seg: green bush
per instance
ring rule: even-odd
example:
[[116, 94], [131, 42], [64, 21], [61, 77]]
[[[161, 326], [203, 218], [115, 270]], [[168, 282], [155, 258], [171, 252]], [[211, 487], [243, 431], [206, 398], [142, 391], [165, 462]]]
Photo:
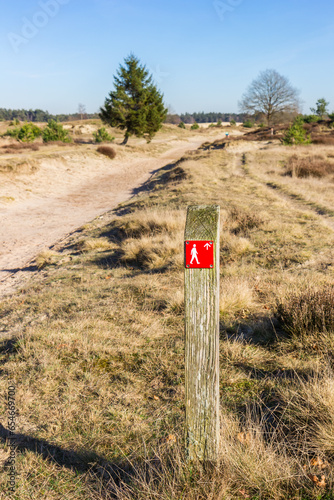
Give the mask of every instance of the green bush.
[[252, 128], [254, 125], [254, 123], [249, 120], [246, 120], [243, 124], [244, 127], [247, 128]]
[[18, 135], [20, 130], [18, 127], [16, 127], [12, 129], [7, 129], [6, 134], [5, 132], [4, 136], [8, 136], [13, 138], [18, 139]]
[[222, 121], [220, 120], [218, 120], [217, 125], [217, 127], [221, 127], [222, 125]]
[[186, 127], [183, 121], [181, 121], [178, 126], [180, 128], [185, 129]]
[[51, 119], [48, 123], [47, 127], [43, 130], [43, 141], [46, 142], [57, 141], [61, 141], [67, 143], [71, 142], [72, 140], [70, 136], [69, 135], [68, 131], [64, 130], [62, 125]]
[[200, 128], [197, 122], [196, 122], [192, 124], [191, 129], [192, 130], [196, 130]]
[[39, 127], [32, 123], [25, 123], [19, 130], [18, 137], [17, 137], [19, 141], [26, 142], [33, 142], [36, 138], [41, 136], [42, 135], [42, 131]]
[[236, 125], [236, 121], [235, 120], [231, 120], [230, 123], [231, 126], [235, 126]]
[[12, 126], [16, 125], [15, 126], [20, 124], [20, 121], [16, 118], [8, 124], [10, 125], [8, 126]]
[[320, 119], [320, 117], [316, 115], [306, 115], [302, 117], [304, 118], [303, 119], [304, 123], [311, 123], [318, 122]]
[[309, 144], [311, 141], [310, 137], [303, 128], [304, 120], [302, 116], [298, 116], [286, 132], [283, 138], [283, 144], [287, 145], [302, 144]]
[[18, 141], [25, 142], [33, 142], [36, 138], [41, 136], [42, 135], [42, 131], [39, 127], [32, 123], [26, 123], [21, 127], [16, 127], [12, 129], [7, 129], [7, 132], [3, 135], [8, 136], [9, 136], [18, 140]]
[[97, 130], [97, 132], [94, 132], [93, 135], [96, 143], [106, 142], [110, 142], [114, 140], [114, 137], [111, 137], [105, 128], [106, 127], [102, 127]]

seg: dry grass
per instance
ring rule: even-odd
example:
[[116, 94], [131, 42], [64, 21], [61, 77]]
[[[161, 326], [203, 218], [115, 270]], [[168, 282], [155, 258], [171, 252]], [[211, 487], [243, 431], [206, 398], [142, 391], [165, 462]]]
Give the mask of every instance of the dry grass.
[[[0, 302], [1, 360], [0, 400], [2, 436], [7, 430], [7, 376], [16, 386], [18, 448], [16, 461], [18, 472], [16, 498], [27, 500], [31, 498], [81, 500], [138, 499], [269, 499], [313, 500], [333, 498], [333, 377], [331, 366], [334, 349], [332, 326], [333, 232], [305, 198], [315, 198], [330, 211], [332, 187], [322, 179], [282, 177], [282, 167], [292, 153], [284, 148], [259, 149], [262, 144], [238, 141], [226, 149], [199, 151], [171, 169], [158, 171], [146, 190], [115, 210], [85, 226], [80, 234], [73, 234], [55, 256], [44, 255], [39, 262], [43, 268], [38, 277], [19, 293]], [[221, 249], [220, 350], [221, 450], [218, 466], [185, 462], [184, 435], [183, 232], [187, 205], [204, 203], [220, 204], [222, 216]], [[297, 155], [318, 154], [312, 147], [295, 149]], [[289, 335], [290, 318], [294, 329], [302, 326], [304, 335]], [[0, 476], [0, 492], [6, 498], [6, 474]], [[9, 454], [8, 440], [2, 438], [2, 458]], [[278, 321], [277, 303], [281, 303]]]
[[35, 260], [38, 268], [41, 269], [49, 265], [55, 264], [57, 259], [58, 254], [55, 252], [47, 249], [38, 254]]

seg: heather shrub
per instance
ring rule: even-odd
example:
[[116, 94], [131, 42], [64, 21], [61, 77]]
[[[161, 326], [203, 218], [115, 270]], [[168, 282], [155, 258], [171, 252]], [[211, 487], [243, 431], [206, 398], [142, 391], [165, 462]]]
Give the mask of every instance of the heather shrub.
[[97, 148], [97, 152], [98, 152], [110, 158], [110, 159], [114, 159], [116, 155], [116, 154], [115, 150], [111, 147], [107, 146], [101, 146]]
[[53, 120], [50, 120], [47, 126], [43, 131], [42, 137], [44, 142], [59, 141], [67, 143], [71, 142], [72, 140], [70, 136], [68, 131], [64, 129], [62, 125]]
[[309, 176], [320, 178], [330, 174], [334, 173], [334, 164], [325, 159], [323, 156], [317, 155], [306, 157], [299, 157], [296, 155], [294, 155], [289, 158], [286, 166], [286, 170], [285, 175], [294, 176], [301, 178], [311, 177]]
[[94, 139], [96, 143], [106, 142], [110, 142], [114, 140], [114, 137], [111, 137], [109, 133], [107, 131], [105, 127], [101, 127], [95, 132], [93, 134]]
[[332, 135], [313, 135], [312, 138], [312, 142], [313, 144], [328, 145], [334, 145], [334, 136]]
[[293, 337], [301, 337], [305, 335], [321, 333], [334, 333], [334, 285], [328, 286], [321, 289], [317, 289], [309, 288], [300, 293], [291, 294], [282, 301], [277, 304], [277, 317], [283, 325], [286, 332]]

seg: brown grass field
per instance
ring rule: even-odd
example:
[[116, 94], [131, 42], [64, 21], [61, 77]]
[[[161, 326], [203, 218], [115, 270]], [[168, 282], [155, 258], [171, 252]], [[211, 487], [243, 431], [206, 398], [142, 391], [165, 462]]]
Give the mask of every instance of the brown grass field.
[[[267, 499], [322, 500], [334, 498], [334, 249], [334, 146], [321, 144], [288, 147], [269, 140], [258, 141], [240, 140], [223, 145], [208, 145], [159, 170], [129, 201], [85, 225], [61, 244], [35, 258], [39, 272], [16, 293], [0, 301], [1, 400], [0, 498], [8, 498], [6, 463], [10, 454], [9, 443], [7, 395], [10, 383], [16, 387], [16, 490], [10, 497], [16, 500], [80, 500], [138, 499], [187, 500]], [[184, 450], [184, 361], [183, 236], [187, 206], [199, 204], [220, 204], [221, 210], [220, 381], [221, 426], [220, 462], [214, 466], [186, 462]]]

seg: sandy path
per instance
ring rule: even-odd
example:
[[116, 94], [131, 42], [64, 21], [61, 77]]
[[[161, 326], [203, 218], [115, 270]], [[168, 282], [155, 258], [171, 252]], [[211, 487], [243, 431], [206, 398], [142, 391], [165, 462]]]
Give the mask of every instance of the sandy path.
[[142, 157], [116, 159], [112, 161], [95, 153], [69, 150], [56, 157], [43, 159], [37, 172], [18, 175], [14, 177], [3, 176], [0, 191], [0, 200], [14, 198], [14, 202], [0, 204], [0, 297], [14, 291], [28, 273], [23, 271], [40, 251], [50, 246], [88, 221], [109, 210], [131, 197], [134, 188], [138, 187], [147, 180], [153, 171], [179, 158], [188, 150], [195, 149], [210, 138], [201, 136], [187, 141], [171, 141], [169, 150], [156, 158], [141, 156]]

